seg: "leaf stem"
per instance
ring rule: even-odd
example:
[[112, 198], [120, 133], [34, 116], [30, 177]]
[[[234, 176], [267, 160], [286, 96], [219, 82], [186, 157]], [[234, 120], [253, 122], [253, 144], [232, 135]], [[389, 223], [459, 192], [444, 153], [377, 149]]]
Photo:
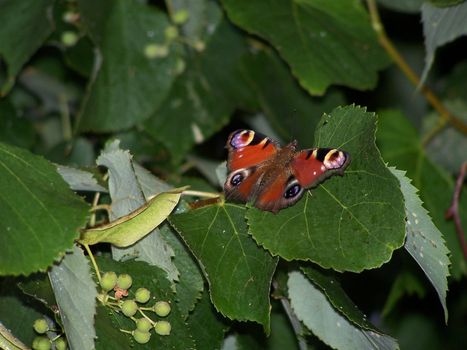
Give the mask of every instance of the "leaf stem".
[[[443, 104], [433, 91], [424, 85], [421, 85], [420, 79], [397, 50], [394, 45], [388, 37], [380, 18], [376, 3], [376, 0], [367, 0], [367, 5], [369, 12], [372, 26], [377, 35], [379, 42], [399, 68], [413, 85], [420, 88], [421, 91], [427, 100], [438, 113], [440, 118], [451, 124], [451, 125], [465, 134], [467, 134], [467, 124], [450, 112]], [[436, 132], [440, 131], [440, 128], [436, 128]], [[435, 135], [431, 135], [428, 140], [432, 138]]]
[[461, 168], [458, 178], [457, 178], [451, 206], [447, 210], [445, 215], [447, 219], [454, 219], [456, 230], [457, 235], [463, 252], [464, 258], [467, 262], [467, 245], [465, 239], [465, 235], [463, 230], [459, 213], [458, 208], [461, 193], [463, 185], [467, 170], [467, 162], [464, 162]]
[[90, 249], [88, 244], [84, 244], [84, 243], [82, 244], [87, 252], [93, 266], [97, 276], [99, 283], [100, 286], [101, 284], [101, 276], [100, 271], [93, 255], [91, 250]]

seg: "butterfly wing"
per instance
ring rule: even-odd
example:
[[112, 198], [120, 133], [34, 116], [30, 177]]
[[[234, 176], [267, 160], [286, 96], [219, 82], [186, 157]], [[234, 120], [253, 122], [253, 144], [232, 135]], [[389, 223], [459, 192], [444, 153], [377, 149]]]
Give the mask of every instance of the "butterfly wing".
[[312, 148], [314, 149], [305, 150], [298, 152], [295, 156], [291, 164], [295, 178], [300, 186], [303, 188], [307, 188], [314, 187], [327, 178], [335, 174], [343, 175], [345, 168], [350, 164], [350, 155], [344, 151], [338, 149], [324, 148]]
[[229, 151], [227, 166], [229, 172], [224, 187], [225, 195], [227, 199], [239, 202], [246, 202], [254, 196], [257, 190], [257, 186], [265, 174], [258, 170], [261, 164], [275, 156], [280, 148], [276, 142], [269, 138], [263, 135], [250, 130], [238, 130], [230, 134], [227, 143], [227, 147]]

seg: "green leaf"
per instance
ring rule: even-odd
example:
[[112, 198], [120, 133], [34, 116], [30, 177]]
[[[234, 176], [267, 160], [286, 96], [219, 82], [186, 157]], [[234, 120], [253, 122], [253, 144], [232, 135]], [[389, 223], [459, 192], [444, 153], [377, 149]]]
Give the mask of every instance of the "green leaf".
[[228, 318], [244, 321], [249, 320], [258, 322], [269, 332], [269, 317], [270, 309], [269, 294], [271, 279], [277, 263], [277, 259], [273, 258], [265, 251], [256, 245], [248, 234], [246, 224], [244, 219], [245, 209], [235, 205], [226, 204], [209, 206], [169, 217], [170, 222], [181, 235], [197, 259], [210, 285], [211, 298], [217, 310]]
[[424, 298], [426, 291], [419, 279], [413, 274], [407, 271], [402, 271], [397, 277], [392, 286], [381, 314], [386, 317], [395, 307], [398, 301], [405, 295], [411, 295], [416, 294], [420, 298]]
[[326, 274], [325, 271], [320, 271], [318, 268], [306, 267], [301, 269], [307, 278], [312, 281], [315, 287], [318, 287], [325, 296], [330, 304], [350, 321], [360, 328], [368, 330], [372, 330], [379, 333], [377, 329], [367, 321], [366, 316], [359, 310], [342, 288], [337, 279], [330, 274]]
[[[170, 336], [160, 336], [152, 332], [150, 341], [144, 345], [136, 345], [141, 349], [196, 349], [195, 342], [195, 336], [190, 325], [181, 314], [175, 299], [171, 283], [166, 277], [166, 273], [162, 270], [154, 266], [149, 265], [144, 262], [139, 262], [131, 260], [123, 262], [118, 262], [105, 257], [98, 257], [97, 262], [102, 271], [113, 271], [119, 274], [126, 273], [133, 277], [133, 283], [129, 291], [129, 298], [134, 298], [134, 292], [141, 287], [147, 288], [155, 298], [143, 306], [150, 307], [154, 305], [156, 301], [168, 301], [171, 305], [171, 313], [163, 319], [171, 323], [172, 330]], [[100, 312], [98, 316], [103, 319], [96, 321], [96, 331], [98, 338], [96, 342], [96, 349], [130, 349], [129, 345], [134, 343], [129, 334], [121, 336], [119, 329], [123, 329], [131, 331], [135, 329], [135, 324], [133, 320], [107, 308], [106, 311]], [[155, 313], [148, 311], [144, 311], [147, 315], [156, 322], [160, 319]], [[120, 340], [120, 344], [114, 341], [114, 337]]]
[[[432, 218], [434, 223], [443, 234], [447, 247], [451, 254], [451, 275], [458, 279], [463, 274], [467, 272], [467, 267], [457, 237], [454, 223], [445, 219], [444, 213], [451, 204], [452, 196], [454, 189], [454, 181], [448, 174], [436, 165], [429, 159], [421, 144], [419, 136], [414, 128], [403, 114], [397, 111], [386, 111], [380, 113], [380, 126], [378, 130], [377, 138], [384, 160], [393, 166], [407, 171], [407, 177], [412, 179], [414, 187], [420, 191], [420, 198]], [[467, 197], [461, 196], [459, 203], [459, 211], [462, 222], [467, 222]]]
[[398, 349], [398, 345], [396, 340], [386, 335], [380, 334], [373, 331], [360, 328], [350, 322], [332, 307], [325, 295], [304, 277], [301, 273], [294, 271], [289, 274], [288, 286], [291, 305], [296, 315], [305, 325], [309, 329], [325, 343], [335, 349]]
[[327, 94], [322, 98], [312, 98], [305, 90], [301, 88], [292, 76], [287, 66], [271, 51], [265, 51], [250, 55], [244, 60], [242, 75], [246, 83], [255, 94], [261, 108], [270, 124], [282, 139], [288, 141], [296, 138], [302, 147], [308, 147], [313, 145], [313, 135], [310, 134], [310, 130], [314, 130], [324, 112], [332, 109], [344, 103], [343, 95], [335, 92]]
[[43, 271], [62, 256], [65, 250], [71, 248], [74, 240], [79, 237], [78, 228], [85, 225], [88, 207], [82, 199], [74, 194], [58, 173], [55, 166], [42, 158], [34, 155], [25, 150], [0, 143], [0, 170], [2, 174], [0, 178], [0, 238], [0, 275], [9, 274], [17, 275], [22, 274], [26, 275], [36, 271]]
[[42, 273], [38, 273], [29, 276], [23, 280], [18, 283], [18, 286], [24, 294], [28, 295], [32, 297], [45, 305], [46, 307], [51, 309], [56, 307], [57, 303], [55, 297], [50, 281], [47, 274]]
[[31, 345], [34, 338], [37, 335], [34, 331], [32, 326], [35, 320], [44, 316], [46, 309], [38, 307], [38, 303], [34, 303], [34, 299], [31, 298], [22, 293], [20, 289], [16, 286], [19, 280], [18, 278], [2, 277], [0, 280], [0, 313], [1, 317], [0, 324], [4, 326], [14, 335], [27, 345]]
[[71, 254], [67, 254], [60, 264], [53, 267], [49, 273], [49, 276], [55, 295], [68, 342], [71, 348], [78, 349], [90, 349], [94, 348], [94, 338], [97, 336], [94, 328], [94, 319], [97, 293], [95, 284], [91, 277], [91, 273], [88, 261], [80, 248], [74, 246]]
[[77, 191], [107, 192], [107, 189], [100, 185], [94, 177], [94, 175], [90, 172], [75, 168], [60, 165], [56, 167], [58, 172], [69, 185], [72, 190]]
[[[160, 191], [166, 187], [162, 183], [153, 176], [132, 161], [132, 156], [128, 151], [124, 151], [120, 149], [118, 140], [108, 144], [103, 152], [97, 160], [97, 164], [107, 167], [109, 174], [109, 190], [112, 201], [110, 216], [112, 220], [123, 217], [146, 205], [145, 194], [162, 192]], [[170, 280], [176, 280], [178, 277], [178, 272], [171, 260], [173, 256], [173, 250], [161, 237], [158, 229], [153, 226], [154, 231], [131, 246], [123, 249], [112, 246], [112, 254], [114, 259], [119, 260], [130, 257], [136, 257], [137, 259], [159, 267], [166, 271]], [[180, 194], [176, 194], [176, 198], [171, 198], [178, 200]], [[165, 203], [171, 206], [173, 203]]]
[[94, 72], [88, 87], [89, 92], [83, 103], [79, 123], [80, 131], [115, 131], [128, 128], [148, 118], [160, 104], [167, 95], [176, 75], [175, 67], [177, 54], [173, 43], [169, 48], [169, 53], [167, 57], [151, 59], [145, 56], [144, 52], [147, 45], [152, 44], [165, 44], [164, 29], [170, 24], [165, 14], [154, 7], [147, 5], [135, 0], [119, 1], [107, 0], [100, 1], [98, 6], [92, 0], [79, 0], [80, 17], [88, 33], [100, 51], [95, 60]]
[[0, 96], [6, 94], [13, 84], [16, 75], [18, 74], [22, 67], [39, 48], [52, 31], [53, 25], [51, 17], [51, 13], [54, 0], [27, 0], [23, 1], [9, 0], [1, 0], [0, 5], [1, 9], [0, 14], [0, 23], [2, 23], [2, 29], [0, 32], [0, 57], [4, 59], [7, 65], [8, 76], [8, 80], [4, 86], [0, 88]]
[[238, 100], [245, 90], [245, 86], [240, 77], [238, 70], [242, 56], [246, 53], [246, 48], [243, 38], [224, 19], [211, 35], [205, 49], [200, 53], [193, 53], [184, 72], [175, 82], [169, 95], [159, 108], [145, 124], [146, 130], [151, 136], [162, 143], [170, 152], [175, 163], [181, 161], [184, 156], [194, 145], [202, 142], [224, 126], [228, 122]]
[[422, 205], [423, 204], [417, 194], [418, 190], [412, 185], [410, 180], [405, 176], [405, 172], [392, 168], [390, 169], [399, 180], [401, 185], [401, 189], [405, 199], [405, 205], [407, 217], [406, 225], [407, 237], [404, 247], [417, 262], [425, 273], [435, 289], [443, 308], [446, 324], [448, 319], [448, 313], [446, 303], [446, 295], [448, 287], [447, 277], [449, 276], [449, 251], [446, 247], [443, 235], [433, 223], [431, 218], [426, 210]]
[[423, 84], [434, 61], [435, 56], [435, 52], [437, 48], [450, 42], [467, 33], [467, 21], [465, 21], [467, 14], [467, 2], [446, 8], [439, 8], [434, 6], [429, 3], [425, 2], [422, 8], [422, 19], [426, 53], [425, 58], [425, 65], [420, 84]]
[[179, 274], [175, 284], [176, 292], [176, 298], [179, 309], [183, 317], [187, 317], [189, 312], [193, 310], [204, 289], [204, 280], [201, 272], [193, 256], [186, 246], [181, 240], [177, 234], [168, 224], [164, 224], [160, 230], [160, 234], [173, 250], [173, 262]]
[[363, 6], [359, 1], [337, 0], [332, 1], [322, 0], [278, 0], [267, 2], [261, 2], [245, 0], [223, 0], [224, 7], [232, 21], [244, 29], [265, 39], [271, 43], [288, 63], [302, 86], [312, 94], [321, 96], [331, 84], [337, 84], [363, 90], [375, 87], [377, 80], [377, 71], [385, 67], [388, 62], [387, 57], [377, 41], [376, 36], [370, 24], [369, 18]]
[[83, 231], [82, 235], [79, 243], [92, 245], [102, 242], [107, 242], [119, 247], [127, 247], [138, 241], [151, 232], [164, 221], [177, 205], [183, 189], [176, 189], [169, 192], [162, 193], [156, 196], [143, 206], [127, 215], [105, 225]]
[[274, 214], [251, 208], [246, 215], [250, 232], [258, 243], [266, 248], [274, 255], [278, 255], [287, 260], [298, 259], [312, 261], [325, 268], [332, 268], [338, 271], [352, 271], [356, 272], [377, 267], [390, 260], [394, 250], [402, 246], [405, 236], [405, 229], [403, 199], [398, 181], [384, 164], [375, 143], [376, 117], [374, 113], [367, 113], [364, 108], [350, 106], [336, 109], [329, 115], [324, 115], [315, 133], [316, 146], [341, 148], [349, 152], [352, 160], [343, 177], [334, 176], [313, 190], [306, 193], [303, 199], [293, 206]]

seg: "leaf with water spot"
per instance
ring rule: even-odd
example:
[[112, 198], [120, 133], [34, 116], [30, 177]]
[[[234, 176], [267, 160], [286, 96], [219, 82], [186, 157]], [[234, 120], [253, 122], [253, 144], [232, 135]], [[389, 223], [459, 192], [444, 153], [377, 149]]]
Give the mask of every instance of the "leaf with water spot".
[[277, 258], [273, 258], [269, 253], [257, 245], [248, 234], [244, 217], [246, 208], [230, 204], [219, 204], [205, 207], [169, 217], [170, 222], [183, 238], [197, 259], [209, 283], [211, 298], [218, 311], [229, 318], [243, 321], [250, 320], [262, 324], [269, 331], [270, 309], [269, 293], [271, 281], [277, 262]]
[[446, 295], [448, 287], [447, 278], [449, 275], [449, 251], [446, 247], [442, 234], [434, 224], [426, 209], [422, 207], [422, 202], [417, 194], [418, 190], [412, 185], [410, 179], [405, 176], [405, 172], [392, 168], [391, 170], [400, 182], [403, 195], [404, 194], [407, 217], [406, 227], [407, 233], [407, 238], [405, 244], [405, 248], [420, 266], [432, 284], [436, 291], [444, 311], [445, 321], [447, 322], [448, 316], [448, 312], [446, 304]]
[[351, 162], [343, 177], [335, 176], [309, 192], [295, 205], [274, 214], [253, 208], [249, 209], [246, 215], [250, 232], [258, 243], [266, 248], [274, 255], [278, 255], [287, 260], [310, 260], [326, 268], [330, 267], [339, 271], [360, 271], [381, 266], [390, 259], [394, 250], [402, 246], [405, 238], [405, 213], [399, 183], [383, 162], [375, 143], [376, 116], [359, 107], [349, 106], [335, 109], [331, 114], [323, 116], [315, 134], [315, 140], [318, 147], [337, 147], [346, 150], [351, 155]]

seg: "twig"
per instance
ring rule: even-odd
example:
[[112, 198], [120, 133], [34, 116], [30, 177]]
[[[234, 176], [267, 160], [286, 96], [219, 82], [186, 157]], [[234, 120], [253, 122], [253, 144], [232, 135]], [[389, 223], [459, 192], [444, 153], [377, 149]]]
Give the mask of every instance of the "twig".
[[[367, 0], [367, 4], [372, 25], [377, 35], [379, 42], [399, 68], [414, 86], [419, 87], [420, 85], [420, 79], [407, 63], [395, 47], [388, 37], [381, 21], [375, 0]], [[446, 108], [436, 95], [429, 88], [423, 85], [420, 88], [422, 93], [435, 110], [439, 113], [440, 118], [444, 120], [465, 134], [467, 134], [467, 124], [447, 110]], [[441, 130], [440, 128], [435, 131]]]
[[464, 258], [467, 262], [467, 244], [466, 244], [464, 232], [462, 228], [460, 216], [458, 210], [458, 206], [463, 185], [467, 170], [467, 162], [464, 162], [461, 168], [458, 178], [457, 178], [451, 206], [447, 210], [445, 215], [447, 219], [454, 219], [456, 230], [457, 235], [464, 255]]

